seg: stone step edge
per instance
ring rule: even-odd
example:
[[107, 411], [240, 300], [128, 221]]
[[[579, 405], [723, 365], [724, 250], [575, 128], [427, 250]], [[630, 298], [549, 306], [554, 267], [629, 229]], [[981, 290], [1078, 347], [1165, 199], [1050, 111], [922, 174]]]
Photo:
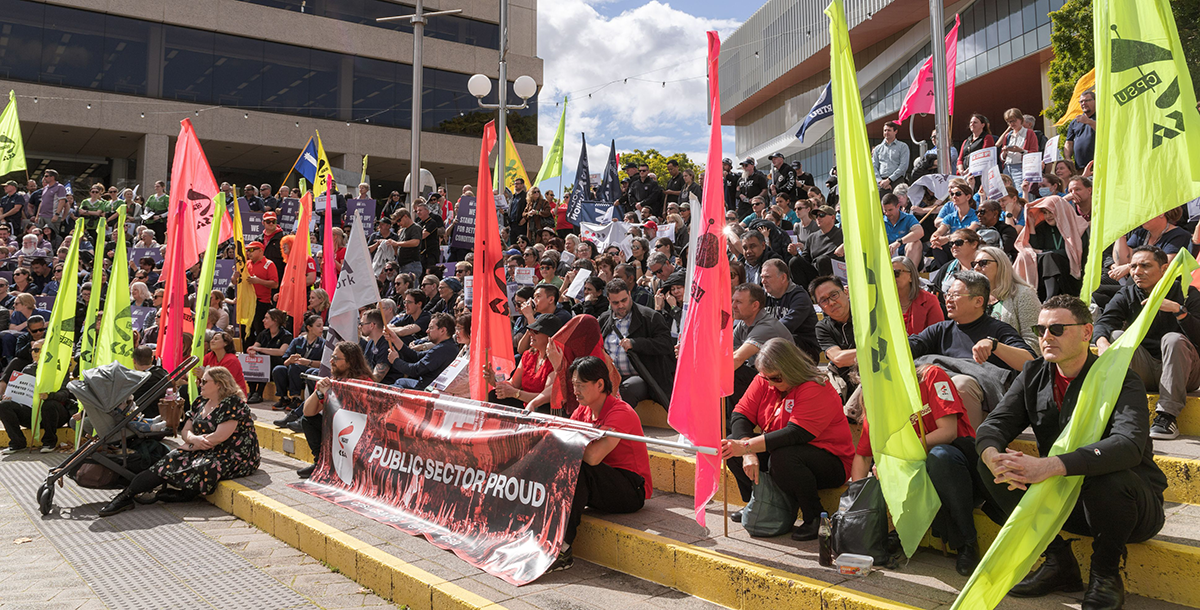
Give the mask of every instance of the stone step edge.
[[237, 482], [228, 480], [220, 482], [214, 493], [205, 497], [211, 504], [260, 529], [292, 547], [322, 562], [386, 600], [416, 610], [506, 610], [504, 606], [486, 599], [459, 586], [405, 562], [375, 547]]

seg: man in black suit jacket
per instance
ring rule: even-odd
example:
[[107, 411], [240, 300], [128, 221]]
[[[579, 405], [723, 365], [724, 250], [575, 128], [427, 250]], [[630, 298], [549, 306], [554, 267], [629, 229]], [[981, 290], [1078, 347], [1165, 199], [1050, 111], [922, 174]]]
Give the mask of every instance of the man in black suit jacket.
[[674, 350], [675, 340], [670, 333], [670, 326], [662, 315], [653, 309], [634, 303], [627, 282], [615, 278], [606, 285], [610, 309], [599, 318], [604, 348], [623, 378], [618, 391], [623, 401], [635, 407], [641, 400], [652, 399], [668, 409], [674, 379], [675, 361]]

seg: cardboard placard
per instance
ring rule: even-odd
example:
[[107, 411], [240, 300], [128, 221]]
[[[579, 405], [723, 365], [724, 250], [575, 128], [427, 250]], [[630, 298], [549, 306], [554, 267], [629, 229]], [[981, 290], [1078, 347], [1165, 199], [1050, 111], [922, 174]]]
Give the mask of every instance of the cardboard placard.
[[662, 238], [668, 238], [674, 244], [676, 231], [674, 223], [668, 223], [666, 226], [658, 227], [656, 234], [655, 240]]
[[1036, 154], [1026, 154], [1022, 160], [1022, 174], [1024, 182], [1031, 183], [1040, 183], [1043, 179], [1042, 171], [1043, 165], [1041, 156]]
[[54, 303], [56, 299], [56, 295], [39, 295], [34, 297], [37, 309], [43, 309], [48, 311], [52, 311]]
[[129, 251], [131, 266], [136, 268], [141, 259], [147, 257], [154, 259], [156, 266], [160, 266], [164, 259], [159, 248], [147, 247], [132, 247]]
[[11, 400], [20, 405], [32, 407], [35, 390], [35, 384], [36, 376], [14, 371], [9, 380], [2, 398], [4, 400]]
[[1043, 164], [1050, 164], [1055, 163], [1063, 159], [1059, 146], [1060, 142], [1060, 136], [1057, 135], [1047, 140], [1046, 144], [1046, 148], [1042, 156], [1043, 160]]
[[996, 149], [989, 147], [980, 150], [970, 154], [969, 159], [969, 172], [975, 176], [981, 176], [986, 172], [989, 167], [994, 167], [998, 165], [996, 153]]
[[474, 249], [475, 245], [476, 209], [474, 196], [463, 196], [458, 202], [455, 214], [456, 222], [448, 242], [448, 248]]
[[843, 261], [831, 260], [833, 275], [841, 279], [844, 284], [848, 284], [848, 279], [847, 264]]
[[473, 304], [473, 276], [469, 275], [464, 278], [464, 298], [469, 309]]
[[242, 366], [244, 378], [248, 382], [270, 382], [271, 364], [270, 356], [259, 356], [242, 353], [238, 353], [237, 356]]
[[537, 285], [537, 279], [536, 275], [537, 269], [525, 267], [519, 267], [514, 269], [514, 282], [519, 285], [532, 286]]
[[454, 379], [456, 379], [469, 363], [469, 355], [462, 351], [458, 355], [446, 369], [430, 384], [429, 389], [439, 391], [444, 391]]
[[582, 293], [583, 288], [587, 279], [591, 276], [592, 272], [587, 269], [578, 269], [578, 270], [572, 282], [566, 291], [566, 296], [573, 299], [578, 299]]
[[296, 225], [298, 221], [300, 209], [300, 200], [295, 198], [284, 198], [277, 211], [277, 214], [280, 228], [287, 234], [294, 234]]
[[231, 284], [236, 271], [236, 261], [231, 259], [219, 259], [215, 261], [213, 284], [213, 289], [220, 290], [224, 290]]

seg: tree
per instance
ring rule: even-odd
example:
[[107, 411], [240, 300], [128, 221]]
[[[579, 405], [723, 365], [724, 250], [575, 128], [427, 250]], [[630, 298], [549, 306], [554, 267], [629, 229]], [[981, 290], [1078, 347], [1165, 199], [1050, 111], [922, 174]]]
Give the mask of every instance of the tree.
[[[1094, 67], [1095, 62], [1094, 53], [1092, 0], [1067, 0], [1059, 10], [1049, 13], [1053, 23], [1051, 42], [1054, 58], [1051, 62], [1048, 76], [1051, 87], [1051, 105], [1042, 114], [1055, 121], [1066, 113], [1077, 80]], [[1200, 95], [1200, 3], [1195, 0], [1170, 0], [1186, 62], [1198, 95]]]
[[667, 157], [655, 149], [644, 151], [635, 148], [632, 152], [621, 154], [620, 165], [623, 166], [629, 163], [648, 164], [651, 173], [655, 174], [661, 186], [665, 187], [670, 178], [667, 168], [667, 161], [674, 160], [679, 164], [680, 170], [690, 169], [696, 174], [698, 182], [701, 168], [690, 160], [685, 153], [677, 153]]

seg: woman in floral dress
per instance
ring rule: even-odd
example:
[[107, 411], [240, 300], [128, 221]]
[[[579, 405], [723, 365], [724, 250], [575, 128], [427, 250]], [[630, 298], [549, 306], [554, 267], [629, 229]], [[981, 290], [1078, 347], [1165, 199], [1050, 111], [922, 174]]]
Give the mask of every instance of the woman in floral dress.
[[200, 395], [183, 418], [180, 435], [183, 444], [145, 471], [137, 475], [126, 489], [100, 510], [100, 516], [105, 517], [134, 508], [134, 497], [165, 484], [171, 485], [157, 494], [156, 498], [167, 502], [188, 501], [202, 494], [212, 494], [220, 480], [249, 476], [258, 469], [260, 461], [259, 447], [251, 414], [246, 404], [244, 394], [228, 370], [220, 365], [206, 368], [200, 380]]

